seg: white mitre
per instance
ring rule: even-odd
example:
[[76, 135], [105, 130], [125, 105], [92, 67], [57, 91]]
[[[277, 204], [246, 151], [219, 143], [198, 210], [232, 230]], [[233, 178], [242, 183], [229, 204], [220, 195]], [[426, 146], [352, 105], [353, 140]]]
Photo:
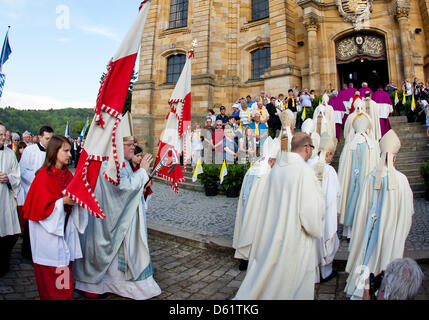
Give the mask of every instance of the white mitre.
[[307, 118], [303, 123], [301, 127], [301, 131], [307, 134], [311, 135], [313, 133], [315, 129], [314, 122], [312, 118]]
[[371, 126], [371, 122], [368, 116], [364, 113], [359, 113], [354, 119], [352, 124], [354, 131], [355, 129], [356, 134], [365, 133]]
[[335, 137], [331, 137], [327, 132], [323, 132], [320, 138], [319, 149], [320, 153], [319, 156], [319, 160], [316, 164], [315, 166], [317, 178], [321, 181], [323, 180], [324, 170], [326, 162], [326, 154], [329, 152], [335, 154], [336, 149], [338, 141]]
[[322, 97], [322, 104], [326, 106], [328, 105], [330, 99], [328, 95], [328, 94], [325, 93]]
[[383, 168], [387, 161], [388, 188], [390, 190], [396, 189], [396, 180], [394, 172], [393, 160], [394, 156], [398, 153], [401, 147], [401, 142], [395, 131], [391, 129], [386, 133], [380, 141], [381, 158], [379, 164], [377, 168], [375, 184], [375, 189], [377, 190], [381, 189], [381, 184], [382, 172]]

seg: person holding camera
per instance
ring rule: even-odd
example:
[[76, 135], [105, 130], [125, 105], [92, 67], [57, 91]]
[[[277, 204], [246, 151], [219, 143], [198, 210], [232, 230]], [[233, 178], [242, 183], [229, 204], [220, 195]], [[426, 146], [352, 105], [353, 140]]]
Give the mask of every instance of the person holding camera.
[[424, 275], [418, 264], [413, 260], [409, 258], [405, 258], [403, 259], [396, 259], [389, 264], [386, 269], [376, 276], [372, 272], [370, 275], [369, 289], [366, 289], [364, 295], [364, 300], [414, 300], [421, 286]]
[[413, 199], [413, 194], [406, 176], [395, 169], [394, 164], [401, 145], [399, 138], [394, 131], [390, 129], [380, 141], [381, 157], [379, 164], [364, 180], [356, 207], [351, 239], [349, 256], [345, 271], [350, 274], [344, 291], [353, 299], [362, 299], [364, 295], [364, 285], [368, 280], [369, 273], [379, 274], [392, 260], [403, 257], [405, 243], [411, 227], [414, 212]]

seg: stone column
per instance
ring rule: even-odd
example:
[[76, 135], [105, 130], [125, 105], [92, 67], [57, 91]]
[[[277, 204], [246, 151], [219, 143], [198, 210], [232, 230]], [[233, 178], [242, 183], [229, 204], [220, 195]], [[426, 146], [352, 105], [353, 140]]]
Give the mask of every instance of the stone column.
[[304, 18], [304, 25], [306, 29], [307, 33], [308, 43], [308, 51], [309, 73], [309, 82], [310, 86], [309, 90], [313, 89], [317, 91], [320, 89], [320, 74], [319, 57], [317, 43], [317, 33], [319, 26], [318, 18], [314, 15], [310, 15]]
[[399, 0], [396, 4], [395, 13], [397, 19], [399, 24], [400, 32], [401, 49], [403, 58], [403, 71], [404, 77], [411, 81], [413, 80], [414, 76], [414, 67], [412, 55], [412, 49], [410, 45], [409, 19], [409, 13], [410, 9], [409, 5], [405, 2], [400, 4]]

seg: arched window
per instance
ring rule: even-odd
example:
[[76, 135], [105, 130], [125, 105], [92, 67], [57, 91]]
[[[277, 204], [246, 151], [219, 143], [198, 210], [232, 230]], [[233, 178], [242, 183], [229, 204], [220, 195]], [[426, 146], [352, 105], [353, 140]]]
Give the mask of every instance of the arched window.
[[265, 69], [271, 67], [270, 47], [264, 47], [266, 48], [259, 49], [252, 52], [252, 79], [258, 79], [263, 78], [265, 70]]
[[167, 60], [167, 83], [176, 83], [179, 78], [186, 61], [186, 55], [184, 54], [177, 54], [179, 55], [174, 55], [169, 57]]
[[183, 27], [187, 26], [188, 8], [188, 0], [171, 0], [170, 9], [169, 27], [170, 29]]
[[252, 0], [252, 20], [259, 20], [265, 18], [269, 16], [269, 1], [267, 0]]

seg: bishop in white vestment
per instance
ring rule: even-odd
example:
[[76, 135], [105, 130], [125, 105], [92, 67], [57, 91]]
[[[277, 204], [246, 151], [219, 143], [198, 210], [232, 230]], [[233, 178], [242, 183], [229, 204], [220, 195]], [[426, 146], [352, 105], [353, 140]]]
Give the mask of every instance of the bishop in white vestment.
[[[120, 184], [115, 186], [106, 180], [103, 174], [107, 167], [107, 162], [103, 162], [95, 190], [95, 194], [106, 216], [105, 220], [91, 218], [88, 222], [88, 226], [84, 234], [80, 237], [83, 253], [83, 259], [76, 261], [73, 266], [73, 274], [76, 280], [76, 288], [84, 292], [97, 295], [109, 292], [128, 298], [138, 300], [150, 299], [160, 294], [161, 290], [153, 277], [154, 270], [151, 262], [148, 243], [145, 206], [143, 196], [143, 192], [146, 184], [149, 180], [148, 173], [142, 166], [145, 162], [150, 162], [146, 154], [139, 169], [134, 172], [129, 163], [134, 153], [134, 137], [127, 135], [124, 139], [124, 149], [125, 167], [120, 169]], [[126, 125], [127, 121], [122, 121], [121, 125]]]
[[346, 294], [354, 299], [362, 299], [365, 286], [368, 282], [369, 273], [379, 274], [392, 261], [403, 256], [405, 243], [412, 224], [412, 217], [414, 213], [413, 200], [413, 194], [406, 176], [394, 168], [394, 163], [400, 148], [400, 140], [394, 131], [390, 130], [380, 141], [380, 146], [382, 154], [378, 167], [371, 172], [364, 181], [357, 205], [353, 226], [352, 239], [350, 245], [350, 252], [347, 264], [346, 271], [349, 275], [345, 289]]
[[345, 237], [350, 238], [355, 212], [358, 197], [365, 177], [376, 167], [379, 157], [379, 144], [371, 138], [367, 133], [370, 126], [370, 118], [364, 113], [360, 113], [353, 119], [353, 129], [356, 133], [353, 138], [345, 144], [340, 157], [338, 174], [342, 190], [339, 209], [339, 223], [344, 225], [343, 234]]
[[332, 267], [335, 255], [339, 247], [339, 240], [337, 234], [337, 210], [341, 194], [341, 188], [336, 170], [329, 164], [332, 162], [335, 152], [337, 143], [337, 139], [330, 136], [325, 132], [322, 135], [320, 143], [320, 154], [317, 158], [308, 160], [308, 163], [312, 166], [316, 173], [317, 178], [321, 182], [323, 193], [325, 197], [326, 212], [325, 219], [324, 234], [322, 238], [317, 241], [316, 249], [317, 253], [316, 279], [316, 283], [332, 278], [336, 274]]
[[334, 137], [336, 135], [335, 122], [335, 115], [333, 107], [328, 104], [329, 100], [329, 96], [325, 93], [322, 98], [322, 102], [315, 110], [313, 116], [313, 121], [315, 125], [315, 130], [320, 136], [323, 132], [327, 132], [330, 136]]
[[381, 132], [379, 108], [378, 104], [373, 100], [372, 100], [370, 95], [368, 92], [364, 99], [365, 108], [365, 112], [370, 116], [372, 129], [370, 132], [371, 136], [374, 140], [378, 142], [381, 138], [382, 137]]
[[306, 133], [297, 133], [294, 137], [292, 143], [292, 152], [282, 152], [268, 176], [265, 192], [260, 197], [261, 208], [265, 208], [266, 212], [258, 222], [249, 259], [248, 270], [235, 298], [240, 300], [269, 299], [297, 300], [314, 299], [316, 252], [316, 239], [320, 239], [323, 235], [324, 226], [325, 206], [323, 194], [313, 169], [305, 162], [310, 158], [312, 151], [312, 140]]
[[263, 154], [253, 165], [247, 172], [244, 178], [237, 207], [236, 219], [234, 231], [233, 243], [233, 247], [236, 251], [234, 257], [243, 260], [248, 260], [250, 251], [259, 216], [265, 212], [265, 208], [261, 208], [259, 199], [265, 192], [267, 178], [270, 171], [280, 150], [280, 140], [269, 137], [265, 140], [263, 147]]

